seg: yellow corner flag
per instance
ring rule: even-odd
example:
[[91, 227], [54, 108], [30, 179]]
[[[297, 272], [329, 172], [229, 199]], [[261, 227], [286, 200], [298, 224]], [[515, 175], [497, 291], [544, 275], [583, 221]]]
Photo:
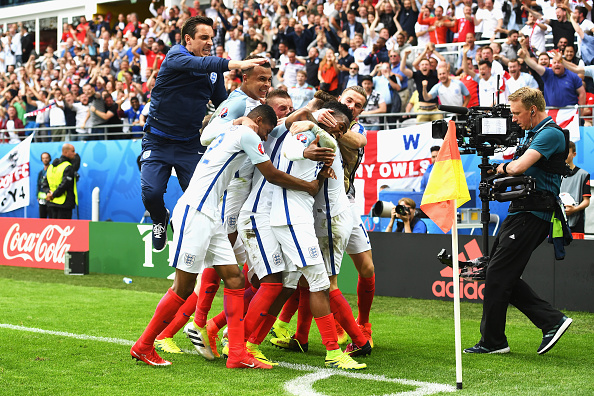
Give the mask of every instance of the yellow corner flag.
[[470, 200], [469, 190], [466, 181], [456, 138], [456, 130], [454, 122], [450, 120], [444, 143], [439, 152], [422, 199], [421, 208], [426, 215], [438, 225], [440, 229], [446, 233], [452, 228], [455, 218], [451, 214], [456, 212], [454, 206], [459, 207]]

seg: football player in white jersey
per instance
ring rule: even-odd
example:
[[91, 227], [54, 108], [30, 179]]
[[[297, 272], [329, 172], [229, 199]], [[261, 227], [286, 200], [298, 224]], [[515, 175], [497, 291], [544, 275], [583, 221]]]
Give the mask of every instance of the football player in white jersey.
[[[207, 316], [220, 283], [220, 277], [213, 268], [205, 268], [195, 289], [169, 326], [157, 337], [155, 344], [156, 350], [172, 353], [181, 353], [181, 349], [175, 344], [173, 337], [187, 322], [190, 317], [194, 312], [194, 322], [187, 325], [184, 331], [199, 353], [209, 360], [219, 356], [215, 345], [209, 348], [204, 344], [208, 342]], [[219, 125], [223, 128], [238, 119], [247, 115], [251, 110], [260, 105], [266, 96], [271, 85], [272, 75], [270, 65], [267, 61], [267, 63], [243, 70], [243, 82], [240, 88], [233, 91], [226, 100], [222, 102], [210, 119], [209, 124]], [[253, 166], [248, 159], [245, 165], [240, 168], [223, 195], [222, 206], [222, 219], [235, 253], [237, 262], [241, 266], [245, 261], [245, 252], [241, 240], [237, 241], [236, 222], [239, 211], [250, 189]], [[250, 56], [246, 59], [265, 59], [260, 57]], [[214, 334], [213, 339], [218, 331], [211, 330]]]
[[[295, 190], [274, 186], [270, 211], [270, 225], [273, 233], [280, 245], [287, 267], [284, 277], [289, 279], [283, 281], [284, 285], [295, 289], [302, 274], [310, 287], [310, 307], [327, 351], [325, 366], [351, 370], [363, 369], [367, 365], [357, 363], [347, 354], [343, 353], [338, 345], [333, 315], [331, 311], [328, 293], [330, 285], [314, 229], [313, 207], [314, 198]], [[337, 148], [336, 143], [328, 134], [315, 124], [312, 130], [285, 137], [280, 150], [282, 154], [279, 161], [278, 169], [305, 180], [314, 180], [324, 164], [303, 159], [303, 150], [320, 135], [320, 140], [327, 141], [325, 146]], [[350, 123], [349, 116], [336, 110], [333, 115], [336, 120], [336, 126], [329, 129], [339, 137], [346, 132]]]
[[[338, 149], [332, 167], [337, 177], [336, 179], [326, 179], [320, 192], [316, 195], [313, 209], [315, 230], [330, 282], [329, 296], [330, 300], [330, 307], [335, 318], [346, 331], [353, 341], [347, 348], [346, 352], [353, 356], [362, 356], [370, 354], [372, 349], [369, 342], [355, 321], [351, 308], [338, 287], [337, 280], [344, 252], [351, 236], [354, 221], [349, 201], [344, 186], [344, 174], [342, 158]], [[345, 105], [338, 102], [330, 102], [322, 107], [326, 109], [332, 109], [336, 117], [340, 113], [349, 115], [349, 126], [352, 119], [351, 111]], [[272, 343], [278, 346], [291, 348], [292, 339], [271, 339]], [[313, 128], [314, 123], [302, 123], [304, 131]], [[298, 343], [306, 342], [298, 339], [305, 336], [299, 330], [295, 338]], [[335, 136], [340, 142], [340, 135], [336, 134]]]
[[293, 177], [276, 169], [264, 151], [262, 143], [277, 123], [276, 115], [270, 106], [261, 105], [248, 114], [249, 125], [258, 124], [257, 132], [243, 125], [232, 125], [222, 131], [220, 126], [207, 127], [203, 133], [204, 142], [212, 141], [197, 167], [186, 191], [179, 200], [173, 213], [174, 237], [170, 257], [170, 265], [177, 269], [174, 284], [160, 301], [149, 324], [130, 352], [132, 357], [151, 365], [162, 366], [171, 364], [156, 353], [153, 343], [156, 337], [174, 317], [179, 308], [193, 292], [197, 276], [202, 270], [206, 262], [213, 265], [225, 283], [225, 309], [228, 320], [230, 354], [226, 364], [228, 368], [273, 368], [260, 362], [247, 353], [244, 342], [243, 307], [244, 278], [235, 262], [233, 250], [220, 221], [219, 200], [235, 173], [248, 157], [269, 182], [288, 188], [305, 191], [312, 196], [319, 191], [320, 183], [317, 179], [309, 181]]

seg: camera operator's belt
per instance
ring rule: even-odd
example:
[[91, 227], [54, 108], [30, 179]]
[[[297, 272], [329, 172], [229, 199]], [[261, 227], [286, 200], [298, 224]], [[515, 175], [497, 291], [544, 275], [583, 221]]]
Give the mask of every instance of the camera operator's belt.
[[434, 105], [419, 106], [419, 110], [429, 111], [432, 110], [437, 110], [437, 104], [432, 104]]
[[512, 200], [508, 210], [509, 213], [513, 213], [521, 211], [536, 211], [549, 212], [554, 211], [557, 204], [558, 197], [551, 192], [535, 191], [525, 197], [513, 200]]

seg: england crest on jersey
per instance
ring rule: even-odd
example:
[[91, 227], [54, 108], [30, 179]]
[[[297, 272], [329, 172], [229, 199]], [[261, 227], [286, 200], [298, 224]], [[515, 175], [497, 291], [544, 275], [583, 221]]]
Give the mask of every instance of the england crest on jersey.
[[218, 76], [219, 75], [215, 72], [212, 72], [210, 75], [210, 79], [212, 84], [215, 84], [217, 80]]

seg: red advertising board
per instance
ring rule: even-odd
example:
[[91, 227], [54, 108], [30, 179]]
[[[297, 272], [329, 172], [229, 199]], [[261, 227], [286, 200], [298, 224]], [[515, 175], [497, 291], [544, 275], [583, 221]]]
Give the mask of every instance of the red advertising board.
[[89, 251], [89, 220], [27, 219], [5, 217], [0, 219], [0, 240], [2, 244], [2, 250], [0, 256], [0, 265], [5, 265], [38, 268], [57, 269], [64, 270], [65, 251]]

